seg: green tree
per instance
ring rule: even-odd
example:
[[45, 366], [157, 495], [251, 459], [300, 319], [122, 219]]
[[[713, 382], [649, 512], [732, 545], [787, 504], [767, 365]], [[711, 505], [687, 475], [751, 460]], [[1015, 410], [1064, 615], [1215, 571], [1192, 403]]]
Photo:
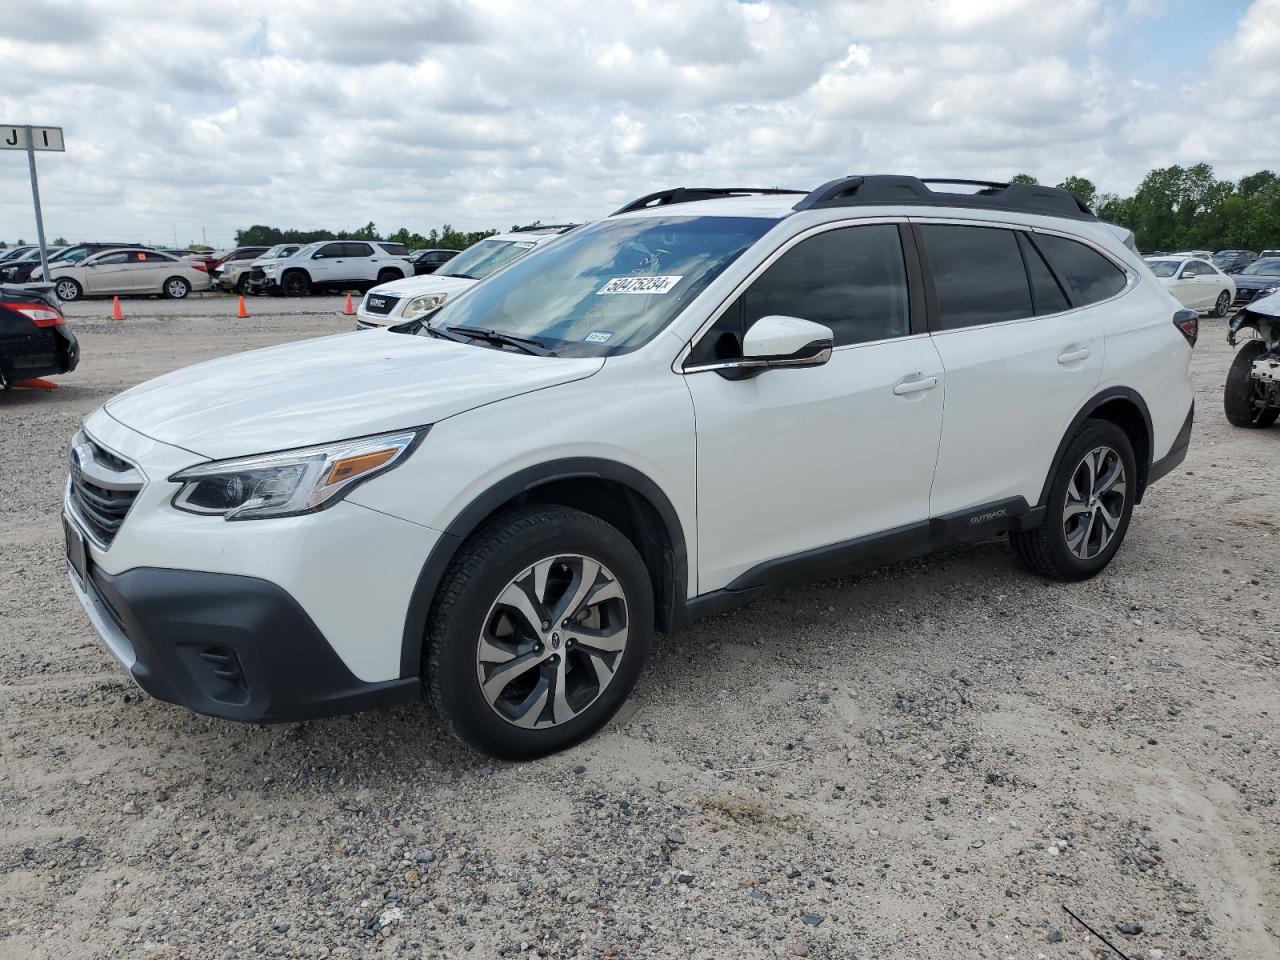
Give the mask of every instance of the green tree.
[[64, 237], [58, 236], [53, 242], [53, 246], [69, 246], [68, 241]]
[[1025, 173], [1018, 173], [1010, 178], [1010, 183], [1027, 184], [1038, 185], [1038, 180], [1032, 175]]
[[1058, 188], [1067, 190], [1073, 194], [1090, 208], [1094, 208], [1097, 201], [1097, 189], [1093, 182], [1085, 178], [1072, 175], [1067, 177], [1061, 182], [1057, 184]]

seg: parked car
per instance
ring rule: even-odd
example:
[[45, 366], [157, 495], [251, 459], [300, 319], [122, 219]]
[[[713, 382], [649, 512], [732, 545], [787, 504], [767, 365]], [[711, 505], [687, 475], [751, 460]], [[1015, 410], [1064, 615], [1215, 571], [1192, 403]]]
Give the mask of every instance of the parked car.
[[1257, 254], [1246, 250], [1224, 250], [1218, 252], [1211, 258], [1211, 262], [1220, 270], [1227, 274], [1236, 274], [1256, 258]]
[[262, 264], [264, 286], [269, 292], [282, 293], [287, 296], [305, 296], [314, 290], [333, 289], [365, 289], [376, 283], [383, 283], [413, 275], [405, 245], [379, 241], [320, 241], [302, 247], [290, 256], [267, 261]]
[[1280, 249], [1267, 249], [1260, 252], [1259, 259], [1273, 259], [1280, 258]]
[[76, 263], [50, 264], [51, 277], [58, 300], [69, 303], [85, 296], [136, 294], [153, 294], [175, 299], [185, 298], [192, 291], [204, 291], [210, 288], [209, 276], [202, 263], [191, 260], [181, 260], [158, 251], [134, 248], [105, 251], [93, 254]]
[[[39, 268], [41, 264], [39, 247], [27, 251], [19, 256], [0, 262], [0, 283], [22, 283], [29, 280], [33, 271]], [[53, 261], [65, 247], [46, 248], [46, 256]]]
[[498, 271], [428, 317], [392, 329], [303, 341], [216, 359], [131, 388], [88, 416], [74, 441], [65, 513], [72, 588], [107, 647], [147, 692], [203, 713], [249, 721], [281, 721], [419, 699], [425, 686], [449, 729], [482, 751], [509, 758], [543, 755], [589, 737], [622, 705], [641, 672], [656, 629], [669, 634], [694, 617], [727, 610], [787, 583], [841, 574], [952, 543], [1009, 534], [1017, 557], [1039, 575], [1070, 582], [1098, 575], [1116, 554], [1145, 490], [1184, 459], [1193, 423], [1190, 363], [1198, 322], [1072, 194], [1039, 185], [992, 185], [979, 194], [952, 192], [909, 177], [846, 177], [807, 191], [678, 188], [648, 195]]
[[227, 292], [246, 293], [244, 283], [247, 272], [253, 262], [273, 248], [262, 246], [248, 246], [237, 248], [220, 257], [208, 270], [212, 286]]
[[1280, 256], [1268, 258], [1260, 258], [1251, 263], [1233, 278], [1236, 287], [1233, 305], [1237, 308], [1243, 307], [1257, 298], [1273, 294], [1280, 290]]
[[1236, 294], [1236, 285], [1232, 278], [1223, 273], [1209, 261], [1197, 258], [1169, 257], [1146, 261], [1148, 267], [1178, 301], [1190, 309], [1209, 311], [1215, 317], [1225, 317]]
[[411, 252], [410, 261], [414, 266], [415, 275], [433, 274], [441, 266], [458, 255], [461, 251], [450, 249], [436, 249], [423, 249]]
[[1257, 336], [1247, 340], [1237, 352], [1229, 369], [1224, 391], [1224, 412], [1229, 422], [1237, 426], [1256, 428], [1269, 427], [1280, 418], [1280, 293], [1273, 292], [1248, 304], [1233, 317], [1229, 325], [1228, 342], [1235, 347], [1240, 330], [1252, 328]]
[[17, 245], [9, 248], [0, 249], [0, 263], [12, 260], [22, 256], [26, 253], [33, 249], [39, 249], [34, 245]]
[[266, 284], [264, 265], [275, 260], [289, 257], [302, 248], [303, 244], [291, 243], [273, 246], [249, 263], [240, 276], [237, 282], [237, 287], [241, 292], [254, 294], [266, 292], [265, 288]]
[[34, 287], [16, 287], [0, 284], [0, 390], [18, 381], [67, 373], [75, 369], [79, 358], [79, 346], [76, 338], [67, 325], [50, 286]]
[[[155, 248], [142, 244], [92, 242], [72, 245], [64, 248], [55, 256], [49, 258], [50, 270], [67, 265], [74, 265], [97, 253], [109, 250], [127, 249], [136, 250], [154, 250]], [[42, 268], [37, 266], [32, 270], [29, 280], [40, 281], [44, 279]]]
[[215, 287], [229, 293], [249, 293], [254, 269], [267, 261], [293, 255], [302, 249], [302, 243], [279, 243], [272, 247], [242, 247], [239, 256], [229, 256], [209, 272]]
[[572, 224], [530, 226], [487, 238], [474, 244], [429, 275], [381, 284], [368, 291], [357, 309], [357, 329], [389, 326], [418, 317], [434, 309], [451, 297], [455, 297], [483, 278], [575, 228]]
[[1212, 259], [1213, 255], [1213, 251], [1203, 250], [1194, 250], [1190, 251], [1183, 251], [1167, 254], [1168, 257], [1177, 258], [1191, 258], [1202, 259], [1208, 261]]

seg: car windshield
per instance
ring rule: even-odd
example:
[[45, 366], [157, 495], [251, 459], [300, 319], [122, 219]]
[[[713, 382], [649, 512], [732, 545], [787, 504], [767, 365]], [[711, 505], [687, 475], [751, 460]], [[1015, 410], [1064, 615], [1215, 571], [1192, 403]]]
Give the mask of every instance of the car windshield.
[[448, 262], [448, 266], [438, 271], [437, 275], [460, 277], [470, 279], [482, 279], [502, 267], [524, 255], [537, 245], [534, 240], [520, 241], [486, 239], [474, 244]]
[[1241, 275], [1280, 276], [1280, 259], [1260, 259], [1250, 264], [1241, 271]]
[[1172, 260], [1155, 260], [1147, 262], [1155, 277], [1166, 278], [1174, 277], [1182, 261]]
[[58, 261], [78, 262], [89, 256], [93, 252], [87, 248], [81, 248], [79, 249], [72, 249], [65, 252], [57, 257]]
[[603, 221], [575, 232], [495, 276], [432, 315], [430, 329], [466, 327], [534, 339], [560, 356], [605, 356], [635, 348], [658, 333], [721, 272], [777, 222], [770, 218], [690, 217], [647, 217]]

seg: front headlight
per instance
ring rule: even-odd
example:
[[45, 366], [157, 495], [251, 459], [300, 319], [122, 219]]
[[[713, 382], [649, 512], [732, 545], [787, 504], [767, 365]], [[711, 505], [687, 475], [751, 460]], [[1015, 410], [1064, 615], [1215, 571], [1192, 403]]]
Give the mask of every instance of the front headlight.
[[221, 516], [228, 521], [298, 515], [318, 511], [336, 503], [355, 486], [402, 463], [430, 429], [425, 427], [295, 450], [203, 464], [172, 475], [170, 481], [184, 484], [171, 501], [175, 508], [192, 513]]
[[406, 304], [402, 316], [407, 320], [421, 316], [437, 307], [445, 301], [448, 296], [444, 292], [417, 297], [411, 300]]
[[1267, 287], [1262, 290], [1262, 294], [1267, 295], [1274, 293], [1280, 290], [1280, 284], [1279, 285]]

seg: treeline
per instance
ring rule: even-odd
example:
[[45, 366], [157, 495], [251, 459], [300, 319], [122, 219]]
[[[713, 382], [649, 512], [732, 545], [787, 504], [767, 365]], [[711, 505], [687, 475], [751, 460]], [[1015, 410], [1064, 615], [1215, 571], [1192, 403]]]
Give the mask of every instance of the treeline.
[[[1242, 249], [1256, 251], [1280, 247], [1280, 176], [1268, 169], [1245, 176], [1236, 182], [1216, 179], [1211, 165], [1203, 163], [1188, 167], [1174, 166], [1150, 171], [1131, 197], [1099, 192], [1090, 180], [1072, 175], [1056, 185], [1074, 192], [1104, 221], [1125, 226], [1134, 232], [1138, 247], [1142, 252], [1160, 251]], [[1037, 183], [1033, 177], [1020, 173], [1014, 181]]]
[[403, 243], [410, 249], [436, 248], [461, 250], [485, 238], [495, 234], [497, 230], [473, 231], [459, 231], [447, 224], [440, 228], [433, 228], [425, 235], [402, 227], [393, 233], [383, 236], [372, 221], [359, 229], [339, 231], [286, 229], [263, 225], [254, 225], [246, 229], [236, 230], [236, 246], [257, 246], [287, 243], [308, 243], [325, 240], [380, 240]]

